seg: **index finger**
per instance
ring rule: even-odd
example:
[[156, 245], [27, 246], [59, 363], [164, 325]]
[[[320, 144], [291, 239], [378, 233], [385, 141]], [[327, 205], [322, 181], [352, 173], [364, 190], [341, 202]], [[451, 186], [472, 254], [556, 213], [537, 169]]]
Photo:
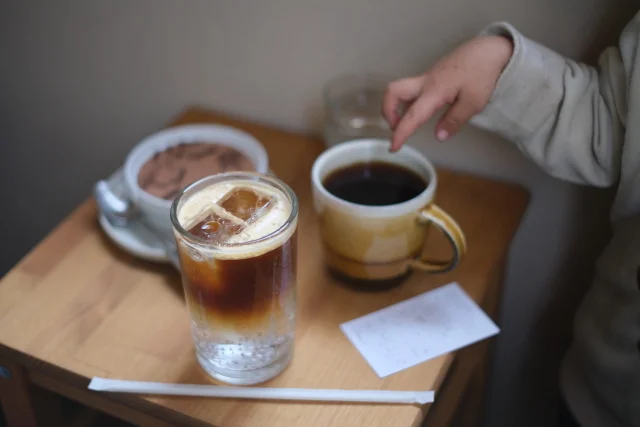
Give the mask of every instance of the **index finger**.
[[383, 108], [383, 114], [389, 125], [393, 130], [400, 118], [397, 111], [403, 102], [408, 102], [412, 101], [418, 97], [422, 91], [422, 79], [419, 77], [411, 77], [391, 82], [388, 86], [384, 96], [382, 110]]
[[444, 96], [438, 93], [430, 92], [425, 92], [419, 97], [400, 120], [395, 129], [393, 135], [391, 147], [392, 152], [399, 150], [409, 137], [416, 131], [418, 127], [425, 123], [432, 117], [434, 113], [446, 103]]

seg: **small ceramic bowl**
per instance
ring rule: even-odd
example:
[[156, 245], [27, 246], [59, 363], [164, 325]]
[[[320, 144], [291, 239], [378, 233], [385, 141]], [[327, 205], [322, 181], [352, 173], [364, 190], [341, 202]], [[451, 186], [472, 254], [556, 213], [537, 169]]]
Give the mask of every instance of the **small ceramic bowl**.
[[168, 200], [157, 197], [141, 189], [138, 184], [138, 175], [143, 165], [153, 156], [157, 153], [179, 144], [200, 143], [208, 143], [227, 146], [234, 148], [249, 158], [255, 166], [256, 172], [267, 174], [269, 170], [269, 159], [266, 151], [260, 142], [255, 138], [247, 133], [235, 128], [227, 126], [210, 124], [195, 124], [172, 127], [153, 134], [144, 139], [135, 146], [126, 159], [123, 169], [125, 182], [130, 199], [143, 215], [143, 219], [147, 224], [166, 237], [172, 236], [172, 227], [169, 215], [172, 200]]

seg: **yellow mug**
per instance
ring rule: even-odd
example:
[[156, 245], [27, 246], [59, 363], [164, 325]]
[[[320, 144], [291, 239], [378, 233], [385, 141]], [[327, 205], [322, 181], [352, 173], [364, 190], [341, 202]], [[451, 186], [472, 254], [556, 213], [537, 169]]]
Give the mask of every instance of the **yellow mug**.
[[[312, 190], [315, 210], [319, 217], [320, 232], [324, 247], [325, 261], [331, 272], [360, 289], [375, 290], [392, 287], [400, 283], [414, 270], [435, 273], [447, 272], [455, 268], [461, 260], [466, 250], [466, 239], [458, 223], [448, 214], [433, 202], [437, 186], [436, 170], [429, 160], [418, 151], [406, 145], [396, 153], [389, 152], [389, 141], [377, 139], [362, 139], [339, 144], [323, 152], [316, 160], [312, 168]], [[425, 189], [416, 196], [402, 203], [380, 206], [374, 206], [354, 203], [338, 197], [326, 189], [325, 181], [333, 173], [357, 164], [375, 163], [391, 163], [419, 175], [424, 181]], [[430, 226], [434, 226], [442, 232], [452, 246], [452, 257], [445, 261], [430, 261], [422, 257]]]

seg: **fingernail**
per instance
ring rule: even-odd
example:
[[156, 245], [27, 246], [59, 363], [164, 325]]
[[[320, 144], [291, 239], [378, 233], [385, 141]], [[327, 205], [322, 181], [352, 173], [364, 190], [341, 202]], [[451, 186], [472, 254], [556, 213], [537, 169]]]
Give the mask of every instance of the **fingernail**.
[[449, 138], [449, 132], [443, 129], [439, 130], [438, 129], [436, 136], [439, 141], [444, 141]]

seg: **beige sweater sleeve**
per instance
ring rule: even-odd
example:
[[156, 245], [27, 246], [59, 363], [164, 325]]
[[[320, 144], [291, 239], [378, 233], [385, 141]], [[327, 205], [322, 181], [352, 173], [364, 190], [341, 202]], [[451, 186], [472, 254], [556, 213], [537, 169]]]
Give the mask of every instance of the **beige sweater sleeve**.
[[501, 35], [511, 38], [514, 44], [514, 53], [498, 82], [497, 86], [487, 107], [470, 121], [475, 125], [495, 132], [516, 143], [522, 151], [553, 176], [574, 182], [606, 187], [616, 182], [619, 175], [627, 107], [627, 78], [620, 48], [610, 48], [601, 55], [598, 69], [566, 58], [526, 38], [507, 23], [497, 23], [488, 27], [483, 33]]

